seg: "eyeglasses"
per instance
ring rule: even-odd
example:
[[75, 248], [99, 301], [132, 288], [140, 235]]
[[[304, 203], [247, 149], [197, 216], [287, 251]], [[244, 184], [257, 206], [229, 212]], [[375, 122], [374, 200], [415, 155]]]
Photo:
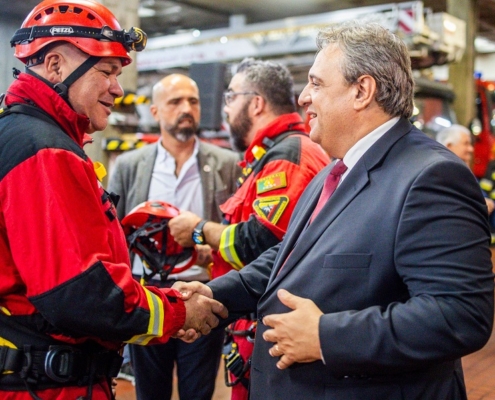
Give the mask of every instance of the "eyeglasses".
[[238, 92], [228, 91], [223, 93], [225, 104], [227, 105], [231, 104], [235, 99], [236, 96], [239, 95], [251, 95], [249, 94], [255, 95], [259, 95], [258, 93], [253, 91], [243, 92]]

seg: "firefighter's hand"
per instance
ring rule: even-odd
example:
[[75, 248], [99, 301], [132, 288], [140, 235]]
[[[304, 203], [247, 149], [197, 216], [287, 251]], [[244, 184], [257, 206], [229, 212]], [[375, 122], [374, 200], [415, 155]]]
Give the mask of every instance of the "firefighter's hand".
[[179, 215], [171, 219], [168, 224], [169, 229], [171, 234], [174, 238], [177, 243], [184, 247], [191, 247], [195, 245], [192, 239], [192, 235], [193, 231], [196, 226], [201, 220], [201, 218], [195, 214], [189, 211], [182, 211]]
[[219, 321], [218, 317], [227, 318], [228, 312], [226, 308], [219, 302], [203, 295], [195, 292], [189, 299], [184, 302], [186, 309], [186, 320], [182, 329], [187, 332], [189, 329], [193, 329], [197, 332], [203, 335], [209, 334], [212, 329], [218, 326]]
[[176, 334], [172, 335], [173, 338], [181, 339], [183, 341], [187, 343], [193, 343], [193, 342], [201, 337], [201, 333], [196, 332], [194, 329], [188, 329], [186, 332], [184, 329], [180, 329]]
[[171, 287], [180, 292], [182, 300], [186, 301], [191, 298], [193, 294], [197, 293], [207, 297], [213, 300], [213, 295], [212, 291], [210, 287], [200, 282], [196, 281], [186, 282], [178, 281]]
[[312, 362], [321, 359], [320, 343], [319, 336], [319, 319], [323, 314], [313, 301], [293, 295], [284, 289], [280, 289], [277, 294], [280, 301], [293, 311], [282, 314], [274, 314], [266, 316], [262, 319], [264, 324], [273, 328], [266, 330], [263, 334], [264, 340], [275, 343], [269, 352], [272, 357], [280, 357], [277, 366], [280, 369], [284, 369], [296, 362], [301, 363]]
[[208, 245], [196, 245], [196, 250], [198, 255], [195, 264], [200, 266], [204, 268], [206, 268], [211, 264], [213, 259], [212, 256], [212, 250], [210, 246]]
[[[185, 301], [191, 298], [193, 294], [198, 293], [211, 299], [213, 296], [211, 289], [207, 286], [199, 282], [185, 282], [177, 281], [172, 287], [180, 292], [184, 301]], [[173, 336], [182, 340], [187, 343], [191, 343], [198, 339], [202, 335], [193, 329], [186, 330], [181, 329]]]

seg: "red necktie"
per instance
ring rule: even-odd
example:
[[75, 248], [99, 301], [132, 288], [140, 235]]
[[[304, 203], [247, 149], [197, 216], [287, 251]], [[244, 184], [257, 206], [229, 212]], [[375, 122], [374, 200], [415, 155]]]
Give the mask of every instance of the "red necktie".
[[311, 217], [310, 224], [321, 210], [331, 196], [337, 187], [342, 175], [344, 174], [347, 169], [347, 167], [341, 159], [335, 165], [328, 175], [326, 179], [318, 202], [315, 208]]
[[[341, 177], [347, 169], [347, 167], [342, 160], [339, 160], [332, 169], [325, 180], [325, 182], [317, 204], [310, 219], [309, 223], [311, 223], [323, 207], [333, 193], [337, 187]], [[277, 273], [277, 275], [280, 273], [291, 254], [293, 250], [292, 249]]]

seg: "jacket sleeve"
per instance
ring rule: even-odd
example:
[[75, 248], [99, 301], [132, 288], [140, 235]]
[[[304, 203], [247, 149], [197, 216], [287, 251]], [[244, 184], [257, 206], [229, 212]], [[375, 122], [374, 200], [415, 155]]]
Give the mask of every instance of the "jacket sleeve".
[[91, 162], [69, 151], [48, 148], [41, 150], [11, 171], [2, 181], [1, 201], [5, 211], [5, 223], [12, 254], [28, 298], [48, 323], [47, 331], [52, 334], [75, 338], [92, 337], [109, 341], [128, 341], [139, 344], [165, 341], [183, 325], [185, 318], [185, 308], [179, 294], [173, 290], [160, 290], [142, 287], [132, 279], [127, 248], [124, 236], [112, 205], [95, 176]]
[[231, 322], [242, 316], [256, 311], [257, 304], [259, 299], [264, 293], [268, 283], [274, 263], [278, 253], [281, 243], [278, 244], [264, 252], [261, 256], [238, 272], [232, 271], [209, 282], [207, 284], [212, 290], [214, 298], [226, 306], [229, 311], [229, 318], [221, 323]]

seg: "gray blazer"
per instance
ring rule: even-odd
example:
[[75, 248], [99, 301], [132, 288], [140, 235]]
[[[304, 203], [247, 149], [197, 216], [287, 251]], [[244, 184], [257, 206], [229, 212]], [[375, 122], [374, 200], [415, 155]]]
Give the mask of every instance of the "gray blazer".
[[[466, 399], [460, 357], [482, 348], [490, 336], [493, 316], [493, 278], [486, 206], [474, 176], [455, 155], [416, 129], [406, 120], [401, 120], [363, 155], [309, 227], [305, 228], [317, 201], [330, 166], [315, 177], [303, 194], [294, 211], [285, 237], [280, 244], [268, 250], [241, 271], [227, 274], [210, 282], [214, 297], [227, 306], [230, 318], [257, 309], [258, 321], [251, 371], [251, 400], [275, 399], [393, 400]], [[283, 371], [276, 367], [277, 359], [267, 353], [273, 344], [263, 340], [263, 316], [291, 311], [276, 297], [280, 287], [300, 297], [311, 298], [323, 313], [319, 323], [319, 337], [325, 362], [298, 363]]]
[[[204, 214], [205, 219], [217, 222], [222, 221], [222, 214], [218, 207], [236, 190], [236, 179], [240, 176], [241, 170], [237, 164], [240, 159], [240, 155], [232, 151], [207, 143], [199, 141], [198, 161], [203, 190]], [[108, 191], [118, 194], [120, 199], [116, 209], [120, 220], [137, 205], [148, 200], [148, 196], [154, 164], [157, 154], [158, 142], [122, 154], [117, 157], [114, 168], [109, 180]]]

